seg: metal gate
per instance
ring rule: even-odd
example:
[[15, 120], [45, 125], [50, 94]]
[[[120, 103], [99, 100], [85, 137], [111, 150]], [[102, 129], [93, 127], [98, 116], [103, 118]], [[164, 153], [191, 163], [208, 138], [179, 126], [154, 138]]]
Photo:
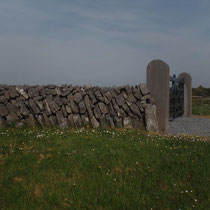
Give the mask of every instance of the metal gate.
[[184, 80], [182, 79], [177, 78], [176, 75], [173, 75], [173, 77], [170, 77], [170, 84], [171, 82], [170, 91], [170, 96], [169, 113], [169, 120], [172, 120], [178, 117], [183, 115], [184, 113]]

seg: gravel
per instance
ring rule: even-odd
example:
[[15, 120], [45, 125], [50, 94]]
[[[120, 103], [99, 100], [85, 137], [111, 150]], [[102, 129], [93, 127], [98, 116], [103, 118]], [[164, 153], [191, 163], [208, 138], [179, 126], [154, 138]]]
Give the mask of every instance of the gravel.
[[193, 135], [206, 136], [210, 136], [210, 119], [205, 118], [191, 117], [181, 117], [169, 122], [169, 129], [168, 133], [171, 134], [175, 135], [176, 134], [186, 134]]

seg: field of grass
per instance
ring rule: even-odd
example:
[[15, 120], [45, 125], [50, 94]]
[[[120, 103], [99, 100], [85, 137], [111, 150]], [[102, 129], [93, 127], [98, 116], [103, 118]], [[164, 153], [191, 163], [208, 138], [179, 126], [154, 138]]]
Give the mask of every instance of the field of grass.
[[202, 103], [201, 99], [193, 99], [192, 104], [192, 114], [194, 115], [209, 116], [210, 116], [210, 100], [205, 100], [204, 98]]
[[117, 209], [121, 210], [148, 209], [209, 209], [210, 203], [210, 143], [193, 137], [166, 137], [158, 135], [153, 135], [132, 130], [95, 130], [91, 129], [65, 130], [17, 129], [11, 128], [0, 130], [0, 209], [10, 210], [21, 209], [96, 209], [100, 210]]

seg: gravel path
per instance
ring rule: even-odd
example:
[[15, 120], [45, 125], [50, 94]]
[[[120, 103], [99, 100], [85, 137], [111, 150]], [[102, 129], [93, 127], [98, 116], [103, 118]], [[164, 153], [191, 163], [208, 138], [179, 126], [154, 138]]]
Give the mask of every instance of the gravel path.
[[201, 118], [195, 117], [187, 118], [189, 117], [181, 117], [169, 122], [169, 134], [186, 134], [193, 135], [206, 136], [210, 136], [210, 119]]

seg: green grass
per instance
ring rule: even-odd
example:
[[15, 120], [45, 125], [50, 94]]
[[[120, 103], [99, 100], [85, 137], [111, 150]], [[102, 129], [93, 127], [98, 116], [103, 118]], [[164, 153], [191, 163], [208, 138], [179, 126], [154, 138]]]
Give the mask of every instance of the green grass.
[[141, 209], [209, 209], [210, 203], [210, 143], [191, 137], [170, 137], [152, 136], [146, 133], [142, 133], [132, 130], [122, 131], [110, 130], [95, 130], [91, 129], [81, 130], [66, 130], [14, 129], [12, 128], [0, 130], [0, 209], [78, 209], [96, 209], [100, 210], [109, 209]]
[[209, 100], [205, 100], [204, 98], [203, 103], [201, 103], [201, 100], [195, 99], [192, 102], [192, 114], [194, 115], [209, 116], [210, 116], [210, 102]]

